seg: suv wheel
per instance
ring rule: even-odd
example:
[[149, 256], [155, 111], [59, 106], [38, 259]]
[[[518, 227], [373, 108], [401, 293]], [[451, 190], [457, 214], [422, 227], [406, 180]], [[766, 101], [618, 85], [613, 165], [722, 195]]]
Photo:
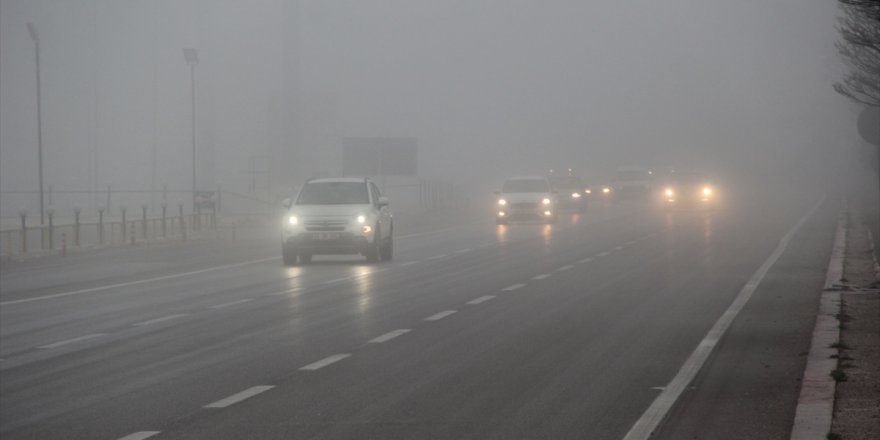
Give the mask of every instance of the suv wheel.
[[392, 260], [393, 256], [393, 228], [392, 228], [388, 238], [383, 244], [380, 251], [380, 256], [383, 261], [388, 261]]
[[296, 264], [297, 260], [297, 255], [295, 251], [292, 247], [283, 244], [282, 249], [282, 254], [283, 264], [286, 266], [292, 266]]

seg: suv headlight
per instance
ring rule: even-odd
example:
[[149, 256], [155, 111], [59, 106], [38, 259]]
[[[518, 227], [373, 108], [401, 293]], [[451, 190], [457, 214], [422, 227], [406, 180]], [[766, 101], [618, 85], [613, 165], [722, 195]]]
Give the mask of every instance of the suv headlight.
[[364, 224], [366, 221], [366, 217], [363, 215], [359, 215], [356, 217], [356, 221], [360, 224]]
[[499, 205], [503, 206], [507, 205], [507, 201], [506, 200], [502, 198], [503, 199], [499, 199], [498, 202]]
[[290, 216], [288, 219], [288, 223], [291, 225], [297, 225], [299, 222], [298, 218], [295, 216]]
[[548, 205], [551, 204], [551, 200], [548, 198], [544, 198], [542, 201], [542, 202], [544, 205]]

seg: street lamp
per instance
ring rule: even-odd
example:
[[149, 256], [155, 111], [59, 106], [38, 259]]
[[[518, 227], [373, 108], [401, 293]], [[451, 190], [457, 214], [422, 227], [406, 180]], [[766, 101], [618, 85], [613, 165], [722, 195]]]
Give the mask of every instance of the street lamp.
[[198, 63], [198, 56], [196, 48], [184, 48], [183, 52], [185, 59], [191, 70], [191, 107], [192, 111], [191, 118], [191, 126], [192, 132], [191, 136], [192, 146], [192, 192], [193, 212], [196, 212], [196, 98], [195, 75], [195, 67]]
[[42, 123], [41, 100], [41, 86], [40, 63], [40, 47], [38, 35], [35, 27], [33, 23], [27, 23], [28, 32], [35, 45], [36, 75], [37, 126], [38, 136], [38, 168], [39, 190], [40, 218], [40, 224], [44, 226], [44, 202], [43, 179], [42, 142]]

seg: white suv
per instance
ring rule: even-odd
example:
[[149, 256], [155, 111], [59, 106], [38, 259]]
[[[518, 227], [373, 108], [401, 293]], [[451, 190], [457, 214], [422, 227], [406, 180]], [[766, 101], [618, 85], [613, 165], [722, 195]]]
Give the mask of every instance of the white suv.
[[497, 202], [496, 223], [502, 225], [515, 220], [540, 220], [551, 224], [557, 222], [557, 204], [556, 191], [552, 191], [548, 178], [540, 176], [513, 177], [505, 181], [500, 192], [495, 192], [499, 197]]
[[393, 253], [393, 221], [388, 206], [388, 199], [382, 196], [377, 185], [367, 178], [324, 178], [307, 180], [294, 201], [288, 199], [284, 202], [287, 212], [283, 220], [282, 242], [282, 257], [285, 265], [293, 265], [297, 262], [310, 263], [313, 255], [362, 254], [371, 262], [382, 260], [391, 260]]

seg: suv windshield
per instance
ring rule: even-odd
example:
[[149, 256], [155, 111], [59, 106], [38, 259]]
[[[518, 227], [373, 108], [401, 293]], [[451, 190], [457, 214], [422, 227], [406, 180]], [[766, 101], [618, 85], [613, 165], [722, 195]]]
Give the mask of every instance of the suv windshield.
[[509, 180], [504, 183], [502, 192], [507, 193], [546, 193], [550, 191], [546, 180], [532, 179], [520, 179], [518, 180]]
[[671, 175], [671, 179], [672, 183], [683, 185], [693, 185], [698, 184], [705, 183], [705, 175], [698, 173], [675, 173]]
[[358, 204], [369, 204], [369, 197], [367, 186], [364, 182], [315, 182], [306, 184], [300, 193], [296, 203], [298, 205], [335, 205]]
[[567, 189], [574, 188], [581, 188], [582, 186], [579, 178], [572, 176], [568, 176], [564, 177], [550, 177], [550, 183], [553, 188], [561, 189], [563, 188]]

